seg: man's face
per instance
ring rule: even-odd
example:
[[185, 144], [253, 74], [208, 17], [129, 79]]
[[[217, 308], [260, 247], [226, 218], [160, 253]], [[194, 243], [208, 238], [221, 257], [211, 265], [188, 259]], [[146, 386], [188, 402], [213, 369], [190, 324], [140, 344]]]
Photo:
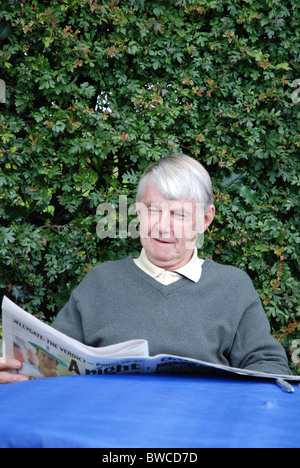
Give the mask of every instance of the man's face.
[[185, 265], [191, 259], [195, 245], [197, 233], [204, 230], [201, 226], [203, 223], [203, 205], [186, 199], [170, 200], [164, 197], [153, 184], [147, 184], [142, 198], [142, 202], [137, 204], [140, 221], [140, 234], [141, 242], [146, 252], [148, 259], [154, 264], [162, 268], [169, 270], [175, 270]]

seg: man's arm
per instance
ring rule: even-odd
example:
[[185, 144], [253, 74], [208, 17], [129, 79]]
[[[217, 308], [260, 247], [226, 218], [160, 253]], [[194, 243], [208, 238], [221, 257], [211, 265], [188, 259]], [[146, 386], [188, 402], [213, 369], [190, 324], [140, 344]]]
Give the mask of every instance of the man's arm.
[[275, 338], [271, 334], [269, 323], [262, 306], [259, 298], [252, 303], [244, 313], [240, 321], [230, 353], [231, 366], [268, 373], [290, 375], [291, 373], [285, 352], [283, 348]]

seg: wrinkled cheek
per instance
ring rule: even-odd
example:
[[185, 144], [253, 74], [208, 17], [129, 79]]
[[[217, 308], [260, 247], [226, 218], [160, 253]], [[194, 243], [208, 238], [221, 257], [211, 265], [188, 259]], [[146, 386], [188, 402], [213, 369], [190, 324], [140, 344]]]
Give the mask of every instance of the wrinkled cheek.
[[141, 218], [140, 223], [140, 237], [145, 239], [153, 237], [155, 237], [154, 233], [158, 232], [158, 225], [150, 219], [146, 217], [145, 218]]
[[173, 226], [174, 237], [177, 239], [181, 239], [185, 237], [185, 229], [183, 224], [179, 222], [177, 223], [175, 222]]
[[149, 233], [149, 237], [154, 238], [159, 238], [160, 236], [160, 234], [159, 223], [153, 222], [150, 225]]
[[192, 224], [188, 224], [190, 225], [185, 225], [184, 232], [184, 238], [190, 240], [196, 239], [195, 238], [196, 236], [198, 231], [197, 230]]
[[140, 234], [140, 238], [144, 239], [148, 238], [148, 229], [147, 224], [143, 223], [144, 222], [140, 222], [140, 231], [139, 229]]

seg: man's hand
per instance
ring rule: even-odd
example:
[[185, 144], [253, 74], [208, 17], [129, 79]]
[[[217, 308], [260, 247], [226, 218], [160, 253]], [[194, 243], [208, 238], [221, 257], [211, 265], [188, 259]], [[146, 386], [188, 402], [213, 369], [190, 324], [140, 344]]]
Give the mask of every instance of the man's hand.
[[17, 374], [9, 372], [11, 370], [17, 370], [21, 368], [22, 367], [22, 363], [14, 359], [9, 359], [6, 361], [2, 358], [0, 358], [0, 384], [18, 382], [28, 380], [26, 376], [21, 374]]

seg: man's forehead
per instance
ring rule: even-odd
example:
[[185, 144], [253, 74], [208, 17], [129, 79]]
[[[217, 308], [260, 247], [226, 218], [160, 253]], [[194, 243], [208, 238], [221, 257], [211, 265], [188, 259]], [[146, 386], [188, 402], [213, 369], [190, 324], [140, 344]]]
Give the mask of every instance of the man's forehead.
[[146, 206], [153, 209], [160, 210], [178, 211], [183, 212], [191, 212], [195, 211], [196, 207], [196, 203], [192, 201], [193, 202], [182, 200], [168, 200], [160, 202], [148, 201], [147, 200]]
[[149, 184], [146, 187], [142, 198], [144, 203], [148, 205], [151, 204], [160, 204], [165, 203], [169, 205], [176, 206], [183, 206], [184, 204], [192, 206], [196, 204], [197, 203], [193, 200], [188, 199], [184, 198], [168, 198], [163, 195], [156, 187], [155, 185]]

